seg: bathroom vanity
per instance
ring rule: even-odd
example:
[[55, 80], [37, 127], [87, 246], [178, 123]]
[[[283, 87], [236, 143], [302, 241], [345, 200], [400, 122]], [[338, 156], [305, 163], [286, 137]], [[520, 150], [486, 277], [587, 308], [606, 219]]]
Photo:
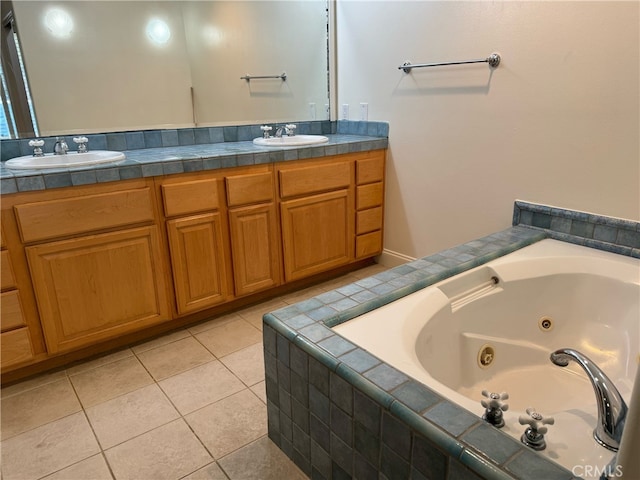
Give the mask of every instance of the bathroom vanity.
[[364, 264], [382, 251], [385, 148], [304, 159], [220, 168], [2, 195], [2, 374], [10, 380], [37, 370], [37, 364], [48, 366], [61, 364], [214, 315], [282, 291], [288, 287], [299, 286], [327, 272], [338, 273]]

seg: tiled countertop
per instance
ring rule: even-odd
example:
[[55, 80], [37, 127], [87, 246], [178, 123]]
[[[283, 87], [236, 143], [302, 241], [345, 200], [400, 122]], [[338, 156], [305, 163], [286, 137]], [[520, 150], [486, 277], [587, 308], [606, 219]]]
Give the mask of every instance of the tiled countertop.
[[125, 150], [126, 159], [116, 164], [105, 164], [83, 167], [37, 170], [12, 170], [5, 167], [3, 162], [0, 168], [0, 192], [4, 194], [107, 182], [137, 178], [262, 164], [319, 157], [387, 148], [389, 140], [385, 137], [345, 134], [327, 134], [329, 141], [323, 144], [305, 147], [286, 147], [280, 148], [256, 146], [250, 141], [227, 142], [193, 145]]

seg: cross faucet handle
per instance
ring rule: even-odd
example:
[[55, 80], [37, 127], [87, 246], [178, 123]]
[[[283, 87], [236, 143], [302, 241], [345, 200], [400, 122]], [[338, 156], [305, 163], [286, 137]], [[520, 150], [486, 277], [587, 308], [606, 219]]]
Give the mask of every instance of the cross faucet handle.
[[526, 410], [527, 415], [523, 415], [519, 416], [519, 423], [522, 425], [529, 425], [531, 429], [538, 433], [543, 435], [547, 433], [548, 429], [545, 425], [553, 425], [555, 421], [554, 417], [545, 417], [539, 413], [533, 408], [529, 406]]
[[509, 405], [505, 402], [501, 401], [509, 399], [509, 394], [506, 392], [498, 393], [490, 392], [487, 390], [483, 390], [481, 394], [489, 400], [481, 400], [481, 405], [488, 409], [499, 409], [503, 411], [508, 411]]

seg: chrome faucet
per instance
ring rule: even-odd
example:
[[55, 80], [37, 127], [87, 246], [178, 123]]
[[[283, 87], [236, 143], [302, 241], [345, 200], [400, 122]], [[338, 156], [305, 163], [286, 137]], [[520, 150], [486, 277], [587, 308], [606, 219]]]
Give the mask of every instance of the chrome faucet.
[[56, 155], [66, 155], [69, 148], [64, 138], [65, 137], [57, 137], [53, 152]]
[[613, 451], [618, 451], [628, 409], [626, 403], [613, 383], [596, 364], [583, 354], [573, 349], [564, 348], [553, 352], [550, 356], [550, 360], [556, 365], [563, 367], [567, 366], [571, 360], [580, 365], [587, 375], [595, 391], [598, 410], [598, 422], [594, 431], [594, 438], [600, 444]]
[[295, 134], [295, 129], [298, 127], [294, 124], [286, 124], [286, 125], [278, 127], [277, 127], [275, 135], [275, 137], [280, 138], [282, 137], [283, 133], [287, 135], [288, 136], [294, 136]]

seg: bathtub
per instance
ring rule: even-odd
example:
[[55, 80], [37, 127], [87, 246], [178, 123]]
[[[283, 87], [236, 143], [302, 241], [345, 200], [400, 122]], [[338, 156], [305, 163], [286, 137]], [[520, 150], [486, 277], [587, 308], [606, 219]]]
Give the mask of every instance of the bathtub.
[[459, 405], [480, 416], [484, 413], [482, 391], [507, 392], [509, 409], [503, 413], [506, 424], [501, 430], [519, 440], [525, 428], [517, 420], [529, 406], [555, 421], [546, 435], [547, 448], [540, 453], [577, 474], [576, 466], [588, 465], [603, 468], [612, 458], [614, 453], [596, 443], [593, 437], [597, 414], [594, 390], [584, 372], [575, 364], [562, 368], [551, 364], [549, 354], [554, 350], [567, 347], [580, 351], [596, 363], [615, 384], [628, 406], [639, 358], [640, 320], [640, 260], [545, 238], [537, 243], [429, 287], [335, 327], [336, 332]]

